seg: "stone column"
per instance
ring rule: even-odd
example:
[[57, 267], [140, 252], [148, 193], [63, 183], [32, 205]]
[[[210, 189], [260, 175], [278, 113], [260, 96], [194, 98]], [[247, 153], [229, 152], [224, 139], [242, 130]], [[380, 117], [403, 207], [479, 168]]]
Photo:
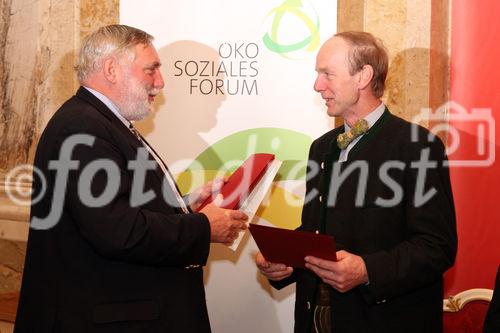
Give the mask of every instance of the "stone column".
[[[28, 230], [29, 210], [29, 195], [31, 186], [29, 165], [32, 163], [37, 142], [40, 135], [50, 118], [60, 105], [76, 91], [78, 83], [73, 69], [80, 40], [91, 31], [101, 26], [118, 22], [119, 14], [119, 0], [1, 0], [0, 5], [0, 183], [0, 294], [19, 291]], [[18, 200], [12, 200], [12, 194], [17, 194]], [[18, 196], [24, 193], [24, 197]]]
[[[382, 39], [389, 52], [390, 64], [385, 94], [383, 100], [393, 113], [410, 121], [423, 112], [423, 116], [417, 121], [422, 125], [427, 127], [431, 125], [428, 108], [436, 109], [448, 100], [449, 92], [449, 0], [438, 1], [426, 0], [422, 1], [402, 0], [385, 1], [381, 0], [338, 0], [338, 31], [357, 30], [367, 31]], [[444, 117], [444, 113], [439, 116]]]

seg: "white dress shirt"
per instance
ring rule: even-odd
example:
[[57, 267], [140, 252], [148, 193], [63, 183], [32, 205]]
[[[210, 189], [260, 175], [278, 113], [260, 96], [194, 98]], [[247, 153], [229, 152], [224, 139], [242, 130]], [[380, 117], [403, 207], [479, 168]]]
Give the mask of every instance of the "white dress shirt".
[[[184, 213], [189, 213], [187, 206], [178, 190], [174, 180], [168, 169], [166, 165], [163, 161], [154, 151], [146, 141], [139, 135], [138, 138], [143, 145], [154, 158], [162, 170], [172, 190], [176, 197], [180, 207]], [[130, 130], [132, 123], [123, 117], [120, 113], [118, 108], [108, 97], [97, 91], [88, 87], [84, 86], [85, 90], [86, 89], [107, 106], [119, 120], [123, 123], [126, 128]], [[137, 135], [131, 131], [134, 136]]]

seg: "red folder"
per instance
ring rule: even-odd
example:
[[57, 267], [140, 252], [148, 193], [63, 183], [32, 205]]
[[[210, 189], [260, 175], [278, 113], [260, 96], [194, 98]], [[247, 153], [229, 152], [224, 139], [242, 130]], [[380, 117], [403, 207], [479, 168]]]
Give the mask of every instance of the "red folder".
[[281, 263], [293, 267], [305, 268], [305, 263], [304, 258], [309, 255], [328, 260], [336, 261], [336, 250], [335, 241], [333, 236], [309, 232], [292, 230], [263, 226], [254, 224], [250, 224], [249, 229], [260, 251], [267, 260], [274, 263]]
[[[238, 209], [241, 202], [245, 199], [265, 173], [270, 163], [275, 159], [275, 155], [264, 153], [257, 153], [248, 157], [238, 169], [233, 172], [221, 189], [219, 193], [222, 194], [224, 199], [221, 207], [228, 209]], [[215, 199], [215, 196], [210, 196], [198, 209], [199, 212], [204, 207]]]

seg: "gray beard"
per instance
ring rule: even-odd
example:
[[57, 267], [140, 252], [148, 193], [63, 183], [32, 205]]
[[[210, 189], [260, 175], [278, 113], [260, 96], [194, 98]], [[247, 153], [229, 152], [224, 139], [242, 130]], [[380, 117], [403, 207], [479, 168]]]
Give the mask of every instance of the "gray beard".
[[122, 103], [117, 103], [118, 108], [121, 115], [126, 119], [130, 121], [142, 120], [148, 116], [151, 112], [151, 108], [148, 102], [139, 102], [125, 101]]
[[[120, 95], [120, 99], [117, 103], [120, 113], [124, 118], [130, 121], [141, 120], [147, 117], [151, 112], [151, 105], [149, 104], [148, 97], [149, 95], [147, 89], [140, 85], [138, 82], [132, 81], [127, 87]], [[139, 97], [145, 96], [146, 97], [143, 99]]]

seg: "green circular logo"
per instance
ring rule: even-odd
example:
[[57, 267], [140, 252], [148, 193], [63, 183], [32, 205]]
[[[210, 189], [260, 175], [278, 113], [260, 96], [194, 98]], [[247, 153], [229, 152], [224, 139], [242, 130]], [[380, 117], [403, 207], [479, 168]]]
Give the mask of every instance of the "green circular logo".
[[263, 43], [269, 50], [278, 54], [286, 58], [302, 58], [315, 51], [318, 47], [320, 42], [319, 29], [319, 17], [311, 4], [303, 0], [286, 0], [285, 2], [271, 10], [267, 16], [270, 26], [266, 29], [268, 30], [263, 37]]

